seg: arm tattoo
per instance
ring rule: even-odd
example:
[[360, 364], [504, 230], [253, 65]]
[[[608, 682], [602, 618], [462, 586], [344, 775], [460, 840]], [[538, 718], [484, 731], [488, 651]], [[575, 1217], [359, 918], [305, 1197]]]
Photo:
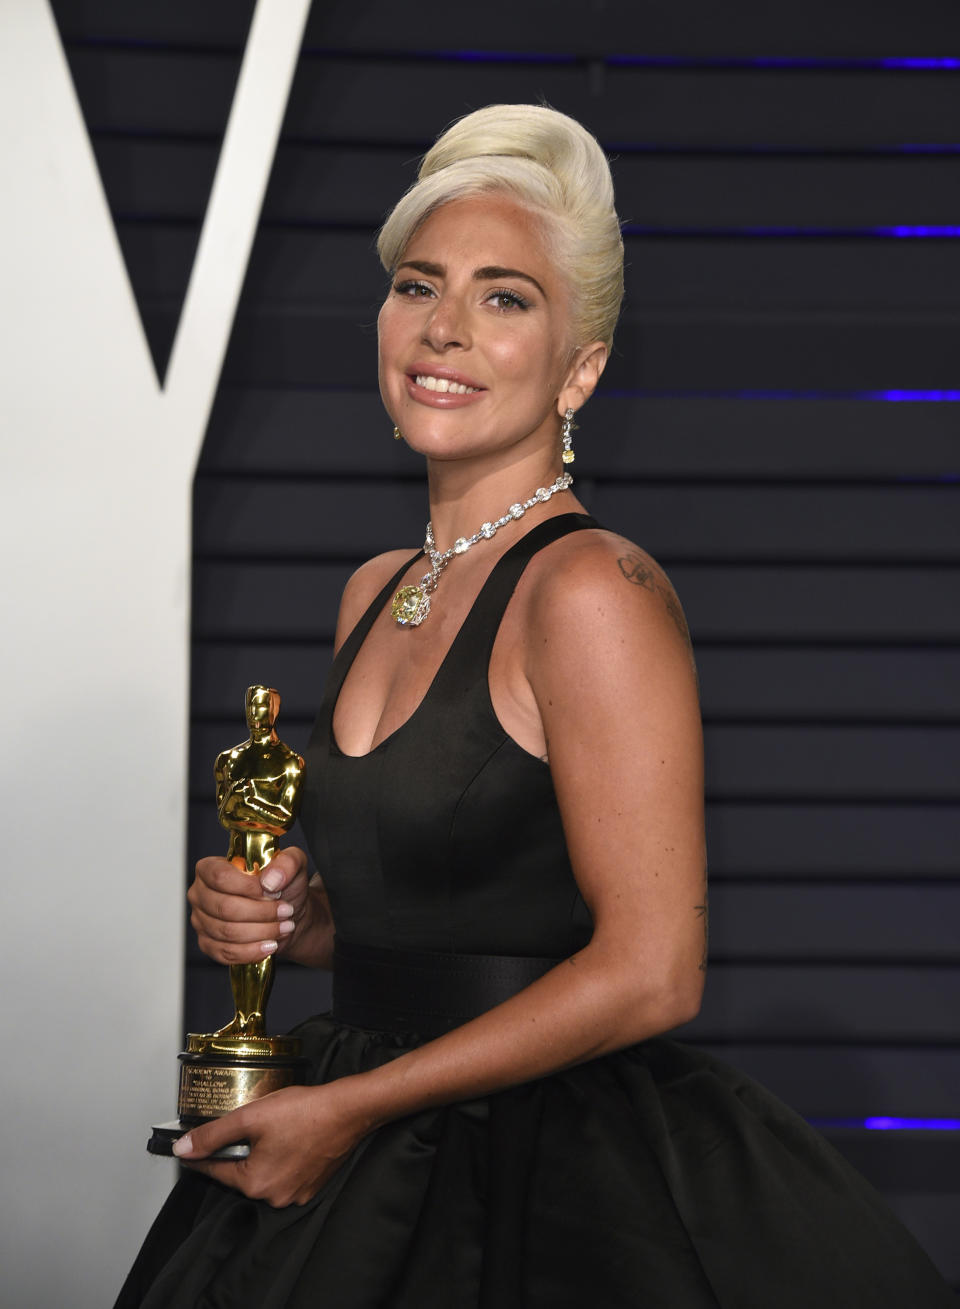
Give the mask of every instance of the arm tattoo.
[[694, 906], [698, 917], [703, 920], [703, 946], [701, 958], [698, 966], [700, 971], [706, 972], [707, 966], [709, 927], [709, 911], [706, 872], [706, 867], [704, 873], [704, 880], [703, 903]]
[[626, 580], [647, 590], [658, 592], [663, 600], [667, 612], [687, 646], [691, 645], [689, 630], [680, 604], [672, 588], [657, 578], [653, 569], [649, 567], [639, 554], [631, 553], [618, 559], [618, 565], [622, 574]]

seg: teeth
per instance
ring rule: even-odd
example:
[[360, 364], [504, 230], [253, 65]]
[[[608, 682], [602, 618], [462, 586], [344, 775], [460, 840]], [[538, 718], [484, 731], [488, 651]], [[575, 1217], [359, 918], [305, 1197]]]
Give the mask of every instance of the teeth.
[[427, 389], [441, 393], [462, 394], [469, 394], [474, 393], [480, 389], [457, 383], [444, 378], [440, 378], [429, 375], [417, 375], [415, 379], [417, 385]]

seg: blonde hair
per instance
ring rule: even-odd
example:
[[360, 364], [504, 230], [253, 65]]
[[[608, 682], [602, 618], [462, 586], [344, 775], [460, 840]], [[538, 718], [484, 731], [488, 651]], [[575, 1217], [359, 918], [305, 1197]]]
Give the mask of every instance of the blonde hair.
[[608, 163], [596, 139], [575, 120], [543, 105], [489, 105], [453, 123], [438, 139], [422, 160], [417, 180], [392, 210], [378, 236], [377, 249], [384, 268], [392, 275], [415, 231], [436, 208], [452, 200], [483, 192], [504, 192], [540, 216], [570, 290], [574, 347], [600, 340], [610, 348], [623, 294], [623, 246], [614, 205], [613, 185]]

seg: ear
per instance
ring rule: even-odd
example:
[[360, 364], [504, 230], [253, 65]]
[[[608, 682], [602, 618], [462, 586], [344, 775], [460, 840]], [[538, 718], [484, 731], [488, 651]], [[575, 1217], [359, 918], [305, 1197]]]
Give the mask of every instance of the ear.
[[605, 367], [608, 356], [607, 346], [600, 342], [594, 342], [580, 348], [576, 351], [563, 386], [558, 397], [557, 406], [558, 412], [562, 418], [568, 408], [579, 410], [591, 396]]

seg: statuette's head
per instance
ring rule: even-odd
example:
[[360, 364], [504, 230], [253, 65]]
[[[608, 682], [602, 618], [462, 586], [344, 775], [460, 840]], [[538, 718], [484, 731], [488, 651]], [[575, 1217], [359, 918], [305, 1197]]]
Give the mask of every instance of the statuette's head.
[[247, 688], [245, 704], [247, 725], [251, 729], [273, 727], [279, 711], [280, 697], [276, 690], [262, 685], [255, 685]]

